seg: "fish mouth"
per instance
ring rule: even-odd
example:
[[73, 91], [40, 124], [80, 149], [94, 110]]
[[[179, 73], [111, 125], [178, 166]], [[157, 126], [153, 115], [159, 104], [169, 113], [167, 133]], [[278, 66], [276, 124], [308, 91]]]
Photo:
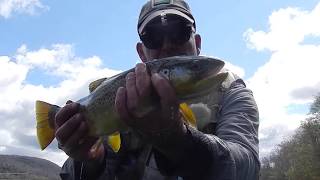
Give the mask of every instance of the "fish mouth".
[[222, 73], [213, 74], [197, 82], [193, 85], [193, 93], [186, 95], [181, 98], [181, 102], [185, 102], [191, 99], [192, 99], [208, 95], [209, 94], [214, 91], [218, 91], [220, 89], [221, 85], [227, 77], [228, 76], [228, 72], [220, 72]]
[[201, 81], [209, 81], [209, 79], [213, 78], [219, 74], [224, 66], [224, 62], [218, 59], [212, 59], [214, 58], [211, 59], [211, 58], [207, 60], [210, 61], [207, 66], [210, 66], [208, 67], [204, 70], [203, 71], [202, 73], [201, 72], [198, 74], [202, 74], [200, 77]]
[[[221, 70], [224, 66], [224, 62], [221, 60], [214, 58], [201, 56], [197, 56], [192, 63], [190, 69], [195, 70], [197, 71], [193, 72], [190, 72], [195, 78], [192, 80], [190, 82], [180, 89], [179, 94], [179, 99], [187, 101], [191, 99], [199, 97], [204, 96], [210, 93], [210, 92], [218, 90], [219, 87], [220, 89], [221, 84], [225, 79], [228, 75], [225, 73], [221, 72]], [[188, 57], [187, 59], [191, 60], [194, 58], [192, 57], [189, 59]]]

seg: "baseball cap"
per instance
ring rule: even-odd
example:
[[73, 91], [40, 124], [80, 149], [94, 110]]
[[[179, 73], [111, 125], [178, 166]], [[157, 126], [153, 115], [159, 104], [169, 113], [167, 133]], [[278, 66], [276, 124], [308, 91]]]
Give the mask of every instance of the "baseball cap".
[[188, 22], [192, 23], [195, 29], [195, 21], [188, 4], [183, 0], [149, 0], [142, 8], [139, 17], [138, 23], [138, 27], [137, 27], [139, 35], [141, 35], [146, 25], [156, 18], [161, 17], [162, 23], [165, 23], [166, 16], [173, 15], [179, 16]]

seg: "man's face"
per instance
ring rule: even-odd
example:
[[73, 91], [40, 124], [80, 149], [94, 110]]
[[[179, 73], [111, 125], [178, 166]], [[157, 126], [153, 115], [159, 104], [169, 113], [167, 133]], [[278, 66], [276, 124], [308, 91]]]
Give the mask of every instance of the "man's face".
[[149, 24], [147, 26], [145, 29], [145, 36], [142, 38], [144, 54], [147, 61], [154, 59], [182, 55], [197, 55], [197, 46], [195, 40], [195, 35], [194, 30], [192, 25], [178, 18], [172, 18], [167, 20], [167, 24], [163, 25], [160, 20]]

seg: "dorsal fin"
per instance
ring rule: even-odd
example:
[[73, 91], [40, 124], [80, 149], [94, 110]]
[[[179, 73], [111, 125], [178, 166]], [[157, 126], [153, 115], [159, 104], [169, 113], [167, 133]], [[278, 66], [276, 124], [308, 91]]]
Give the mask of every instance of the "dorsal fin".
[[94, 91], [101, 83], [107, 79], [108, 78], [103, 78], [96, 80], [90, 83], [89, 85], [89, 89], [90, 93]]

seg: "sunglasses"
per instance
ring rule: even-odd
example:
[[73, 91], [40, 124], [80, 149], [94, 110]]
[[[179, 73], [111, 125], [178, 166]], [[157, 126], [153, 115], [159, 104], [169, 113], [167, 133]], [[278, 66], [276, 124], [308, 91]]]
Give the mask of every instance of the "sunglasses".
[[176, 20], [168, 19], [167, 24], [162, 26], [161, 21], [153, 20], [156, 22], [150, 22], [145, 28], [143, 32], [139, 35], [141, 40], [146, 47], [150, 49], [158, 49], [162, 47], [164, 42], [165, 38], [167, 38], [169, 42], [175, 45], [181, 45], [188, 41], [189, 40], [192, 33], [195, 32], [193, 24], [187, 22], [182, 20]]

